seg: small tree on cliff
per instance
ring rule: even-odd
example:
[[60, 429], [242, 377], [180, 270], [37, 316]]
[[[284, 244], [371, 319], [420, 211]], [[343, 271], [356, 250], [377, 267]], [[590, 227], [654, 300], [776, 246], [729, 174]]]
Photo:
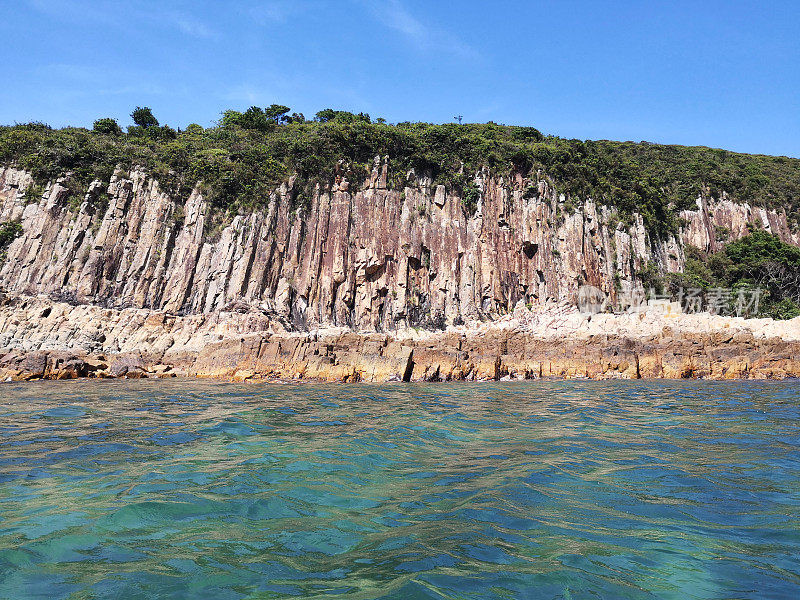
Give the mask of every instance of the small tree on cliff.
[[131, 116], [135, 124], [145, 129], [150, 128], [158, 127], [159, 123], [153, 114], [151, 109], [148, 107], [136, 107], [131, 114]]

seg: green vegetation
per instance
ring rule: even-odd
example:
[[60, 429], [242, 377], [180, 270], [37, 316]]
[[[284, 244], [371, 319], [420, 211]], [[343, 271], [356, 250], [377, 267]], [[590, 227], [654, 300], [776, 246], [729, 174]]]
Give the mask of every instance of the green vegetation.
[[122, 133], [121, 128], [115, 119], [111, 118], [102, 118], [95, 121], [93, 125], [93, 131], [101, 134], [112, 135], [121, 135]]
[[[170, 192], [185, 195], [198, 180], [204, 183], [209, 200], [226, 212], [246, 211], [265, 204], [276, 185], [297, 174], [295, 205], [307, 201], [316, 183], [329, 183], [337, 173], [359, 182], [365, 178], [376, 156], [390, 156], [391, 185], [402, 189], [408, 170], [430, 174], [435, 182], [462, 193], [465, 213], [474, 213], [480, 195], [470, 176], [483, 167], [497, 174], [521, 173], [535, 180], [540, 169], [570, 202], [588, 197], [615, 206], [624, 221], [635, 211], [641, 213], [650, 232], [659, 237], [677, 228], [677, 210], [691, 206], [705, 185], [715, 193], [727, 192], [737, 199], [772, 208], [785, 208], [795, 226], [800, 218], [800, 159], [741, 154], [702, 147], [665, 146], [646, 143], [570, 140], [541, 134], [536, 128], [481, 124], [385, 123], [368, 115], [325, 109], [312, 121], [284, 106], [276, 104], [266, 108], [252, 107], [246, 111], [225, 111], [216, 127], [206, 128], [192, 124], [183, 132], [161, 125], [148, 107], [137, 107], [132, 114], [134, 124], [124, 134], [113, 119], [98, 119], [92, 131], [71, 127], [55, 130], [40, 122], [0, 127], [0, 163], [14, 162], [33, 173], [38, 185], [70, 171], [75, 182], [84, 185], [94, 178], [108, 180], [116, 164], [128, 169], [136, 164], [149, 170]], [[532, 196], [536, 189], [531, 186], [523, 192]]]
[[751, 316], [769, 316], [779, 319], [787, 319], [800, 315], [800, 248], [782, 242], [778, 237], [762, 231], [756, 231], [739, 240], [728, 244], [717, 253], [705, 255], [695, 248], [687, 249], [685, 273], [668, 275], [660, 280], [654, 276], [647, 283], [657, 289], [665, 289], [674, 297], [678, 297], [680, 290], [699, 289], [707, 296], [715, 290], [730, 290], [729, 307], [733, 307], [740, 290], [762, 289], [757, 315]]
[[143, 128], [154, 128], [159, 126], [159, 122], [155, 117], [149, 107], [137, 107], [131, 114], [131, 118], [136, 125]]
[[22, 234], [23, 230], [21, 223], [18, 221], [11, 221], [0, 224], [0, 263], [5, 260], [8, 247], [14, 240]]
[[467, 215], [472, 216], [476, 213], [480, 196], [480, 191], [474, 181], [465, 181], [459, 185], [461, 197], [462, 207]]
[[33, 185], [29, 185], [25, 190], [24, 195], [25, 204], [30, 204], [37, 203], [41, 200], [45, 190], [43, 185], [35, 183]]

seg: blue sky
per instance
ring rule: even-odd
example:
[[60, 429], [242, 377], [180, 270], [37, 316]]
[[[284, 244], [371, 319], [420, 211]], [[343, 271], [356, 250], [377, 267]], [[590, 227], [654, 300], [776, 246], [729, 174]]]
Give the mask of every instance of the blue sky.
[[125, 1], [117, 0], [0, 0], [4, 22], [1, 50], [0, 124], [40, 119], [53, 125], [89, 125], [100, 116], [114, 116], [125, 126], [134, 105], [150, 105], [161, 122], [182, 127], [192, 122], [210, 125], [224, 109], [281, 103], [309, 116], [325, 107], [367, 112], [394, 122], [407, 120], [446, 122], [461, 113], [466, 121], [532, 125], [547, 133], [584, 139], [612, 139], [715, 146], [741, 151], [800, 156], [800, 0], [749, 2], [730, 0], [555, 1], [435, 2], [420, 0], [338, 0]]

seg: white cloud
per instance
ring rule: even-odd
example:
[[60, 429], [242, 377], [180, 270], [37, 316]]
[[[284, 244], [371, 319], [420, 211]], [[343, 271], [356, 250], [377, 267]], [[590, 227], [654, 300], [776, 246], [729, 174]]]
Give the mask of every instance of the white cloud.
[[420, 43], [427, 44], [431, 35], [427, 28], [404, 7], [399, 0], [390, 0], [383, 5], [383, 10], [378, 9], [374, 10], [384, 24], [410, 38]]
[[214, 33], [203, 23], [186, 14], [174, 12], [164, 13], [163, 17], [174, 27], [183, 33], [190, 36], [200, 38], [210, 38], [214, 37]]
[[186, 13], [165, 9], [158, 4], [149, 2], [136, 4], [117, 0], [27, 0], [28, 5], [37, 11], [51, 18], [71, 23], [100, 24], [106, 26], [124, 28], [130, 27], [131, 21], [153, 26], [166, 26], [189, 36], [199, 38], [215, 38], [214, 32], [204, 23]]
[[271, 24], [284, 24], [294, 15], [303, 11], [308, 8], [308, 3], [296, 0], [295, 1], [281, 0], [271, 0], [256, 3], [250, 6], [246, 12], [258, 25]]
[[456, 37], [445, 31], [441, 31], [430, 27], [411, 13], [401, 0], [388, 0], [379, 4], [373, 3], [368, 4], [371, 12], [383, 25], [398, 32], [409, 41], [417, 51], [428, 51], [435, 50], [444, 51], [456, 56], [464, 58], [477, 58], [477, 53], [471, 48]]

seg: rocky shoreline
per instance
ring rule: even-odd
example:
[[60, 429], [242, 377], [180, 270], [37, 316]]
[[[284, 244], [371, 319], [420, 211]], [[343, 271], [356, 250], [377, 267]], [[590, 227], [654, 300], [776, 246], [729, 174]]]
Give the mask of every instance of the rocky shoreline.
[[438, 332], [408, 328], [388, 333], [356, 332], [342, 328], [319, 329], [311, 332], [289, 332], [262, 311], [241, 309], [182, 316], [146, 309], [114, 309], [57, 302], [48, 298], [5, 294], [0, 301], [0, 379], [16, 381], [83, 378], [197, 377], [236, 380], [281, 380], [347, 382], [503, 380], [544, 378], [635, 379], [639, 378], [778, 379], [800, 376], [800, 317], [789, 321], [725, 317], [706, 314], [668, 314], [654, 311], [636, 314], [584, 314], [563, 303], [530, 308], [521, 306], [493, 323], [470, 322]]

